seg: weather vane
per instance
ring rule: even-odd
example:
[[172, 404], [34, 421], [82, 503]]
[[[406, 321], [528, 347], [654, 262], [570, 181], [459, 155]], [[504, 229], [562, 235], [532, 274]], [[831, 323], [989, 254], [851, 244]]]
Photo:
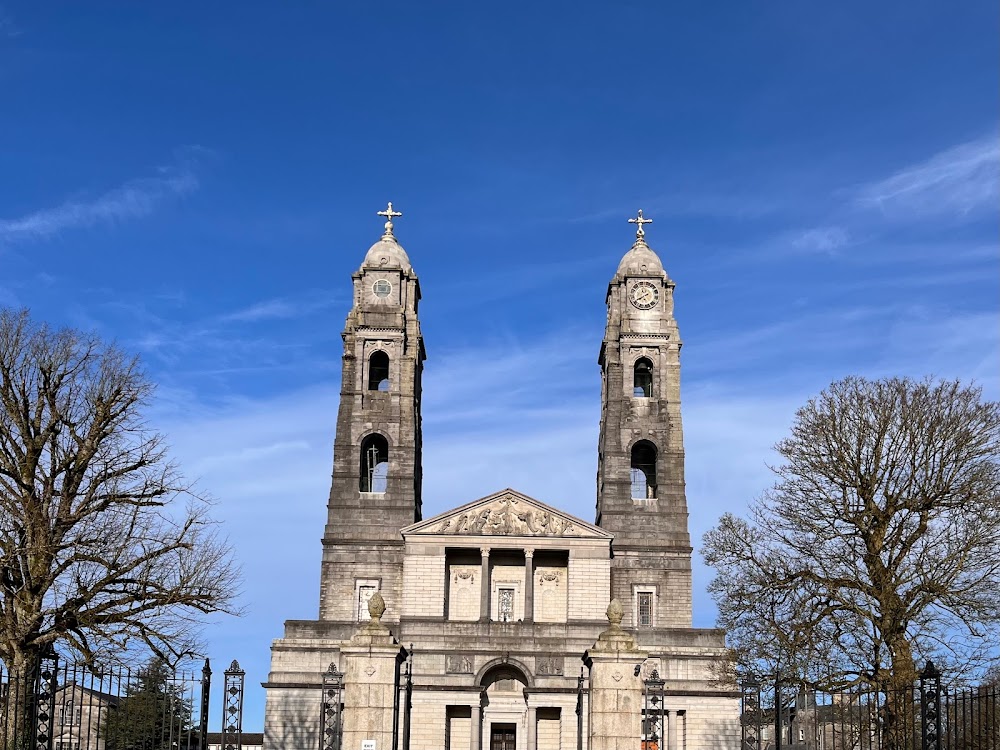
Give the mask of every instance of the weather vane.
[[384, 227], [386, 236], [393, 236], [393, 223], [392, 219], [395, 217], [401, 217], [403, 213], [393, 210], [392, 202], [389, 202], [386, 210], [377, 212], [377, 215], [386, 217], [386, 221]]
[[637, 240], [643, 240], [645, 233], [643, 226], [645, 224], [652, 223], [652, 219], [643, 218], [643, 210], [639, 208], [637, 217], [628, 219], [629, 223], [637, 224], [637, 230], [636, 234]]

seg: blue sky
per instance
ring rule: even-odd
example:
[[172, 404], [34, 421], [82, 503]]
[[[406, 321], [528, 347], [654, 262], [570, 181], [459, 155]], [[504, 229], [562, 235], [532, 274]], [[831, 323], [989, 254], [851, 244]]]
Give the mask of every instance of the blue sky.
[[[214, 623], [207, 633], [217, 667], [239, 657], [253, 686], [266, 678], [269, 641], [282, 633], [282, 621], [316, 616], [319, 560], [339, 385], [341, 332], [350, 300], [350, 276], [382, 229], [376, 213], [389, 199], [404, 213], [396, 232], [421, 278], [426, 345], [424, 503], [428, 516], [509, 485], [590, 520], [594, 508], [600, 344], [607, 283], [634, 235], [626, 220], [639, 206], [654, 220], [646, 235], [677, 284], [692, 539], [697, 540], [723, 511], [738, 512], [770, 482], [766, 464], [798, 405], [842, 375], [929, 374], [977, 381], [991, 399], [1000, 396], [998, 201], [998, 5], [994, 2], [812, 3], [780, 0], [766, 3], [68, 3], [3, 2], [0, 23], [0, 305], [29, 306], [38, 318], [94, 330], [141, 354], [160, 392], [152, 414], [187, 471], [210, 494], [244, 565], [247, 617]], [[712, 626], [715, 614], [704, 590], [710, 574], [696, 567], [695, 625]], [[247, 728], [260, 728], [262, 690], [250, 690]]]

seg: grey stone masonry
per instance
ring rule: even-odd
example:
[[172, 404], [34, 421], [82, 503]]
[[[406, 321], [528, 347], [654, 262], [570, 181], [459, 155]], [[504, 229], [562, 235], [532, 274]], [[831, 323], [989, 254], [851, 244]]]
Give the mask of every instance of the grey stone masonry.
[[[368, 251], [353, 279], [353, 302], [343, 333], [343, 376], [322, 560], [319, 618], [286, 621], [283, 636], [273, 642], [265, 714], [265, 750], [316, 750], [320, 744], [324, 672], [332, 663], [344, 672], [344, 750], [374, 744], [384, 750], [408, 727], [411, 750], [484, 750], [514, 740], [518, 750], [576, 750], [635, 750], [641, 746], [643, 677], [656, 671], [665, 684], [668, 750], [727, 750], [739, 744], [739, 692], [720, 678], [727, 655], [722, 631], [692, 628], [691, 557], [685, 489], [679, 377], [680, 340], [673, 314], [673, 283], [640, 232], [607, 289], [608, 323], [599, 361], [603, 377], [596, 525], [508, 487], [426, 519], [421, 514], [421, 377], [425, 354], [418, 318], [419, 284], [406, 253], [393, 235], [390, 203], [384, 235]], [[409, 724], [401, 711], [391, 726], [402, 656], [411, 677]]]
[[[652, 627], [691, 627], [691, 553], [684, 476], [684, 453], [680, 398], [680, 334], [673, 314], [675, 285], [640, 231], [632, 248], [625, 254], [608, 288], [606, 334], [598, 357], [602, 375], [602, 407], [598, 451], [597, 524], [615, 535], [611, 594], [623, 604], [628, 624], [639, 624], [635, 610], [639, 591], [650, 591], [653, 595]], [[636, 488], [632, 481], [633, 455], [645, 464], [646, 475]]]
[[[418, 318], [419, 282], [389, 223], [382, 238], [370, 248], [359, 271], [353, 275], [354, 300], [345, 325], [341, 394], [334, 447], [333, 468], [321, 572], [320, 619], [357, 620], [358, 600], [357, 581], [371, 581], [391, 601], [401, 601], [403, 542], [399, 530], [421, 519], [421, 375], [426, 356]], [[366, 476], [366, 440], [383, 440], [387, 448], [387, 475], [372, 483]], [[389, 364], [385, 379], [376, 370], [378, 357]], [[389, 612], [388, 619], [398, 618], [398, 612]]]

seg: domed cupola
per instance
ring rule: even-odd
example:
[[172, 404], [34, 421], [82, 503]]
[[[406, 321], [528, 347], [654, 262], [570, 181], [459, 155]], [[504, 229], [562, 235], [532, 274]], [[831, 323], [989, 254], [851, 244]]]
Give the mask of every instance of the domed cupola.
[[632, 248], [622, 257], [617, 270], [617, 277], [622, 278], [640, 276], [655, 276], [666, 275], [662, 263], [657, 255], [646, 243], [643, 224], [653, 221], [644, 217], [639, 209], [637, 218], [628, 221], [637, 224], [636, 238]]
[[412, 271], [410, 261], [404, 249], [398, 242], [393, 233], [393, 224], [392, 219], [403, 214], [394, 211], [390, 202], [387, 210], [378, 214], [387, 218], [384, 227], [384, 232], [381, 238], [368, 249], [361, 268], [376, 269], [397, 269], [407, 272]]

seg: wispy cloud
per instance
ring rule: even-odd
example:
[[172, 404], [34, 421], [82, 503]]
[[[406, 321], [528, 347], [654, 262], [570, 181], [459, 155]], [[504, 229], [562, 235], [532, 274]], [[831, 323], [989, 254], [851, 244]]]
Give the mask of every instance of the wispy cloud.
[[103, 224], [111, 224], [148, 215], [166, 199], [191, 193], [200, 186], [197, 174], [198, 157], [208, 151], [199, 147], [191, 147], [178, 150], [174, 163], [156, 168], [155, 176], [133, 179], [90, 200], [69, 200], [53, 208], [42, 209], [17, 218], [0, 219], [0, 244], [14, 244], [48, 239], [67, 230], [85, 228]]
[[838, 249], [851, 243], [851, 235], [845, 228], [837, 226], [815, 228], [803, 231], [793, 237], [792, 244], [795, 248], [806, 251], [833, 254]]
[[885, 179], [860, 187], [855, 195], [858, 206], [878, 209], [888, 216], [920, 217], [950, 214], [965, 215], [984, 208], [994, 210], [1000, 195], [1000, 141], [997, 134], [992, 133], [985, 137], [949, 148], [924, 162], [904, 169]]
[[294, 305], [284, 300], [274, 299], [256, 303], [240, 310], [222, 316], [220, 320], [236, 322], [253, 322], [268, 319], [284, 319], [296, 316], [296, 309]]
[[22, 31], [15, 24], [11, 16], [5, 10], [1, 5], [0, 8], [0, 38], [13, 38], [21, 35]]
[[267, 320], [278, 320], [302, 317], [323, 309], [339, 301], [339, 297], [332, 293], [324, 293], [320, 295], [315, 295], [310, 299], [300, 299], [292, 300], [277, 298], [261, 301], [222, 316], [218, 319], [222, 322], [249, 323]]

